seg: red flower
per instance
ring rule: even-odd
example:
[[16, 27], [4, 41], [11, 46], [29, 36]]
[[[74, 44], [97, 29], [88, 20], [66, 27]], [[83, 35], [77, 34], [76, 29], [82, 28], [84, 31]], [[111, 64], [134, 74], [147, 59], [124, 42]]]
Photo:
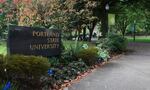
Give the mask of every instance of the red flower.
[[13, 3], [16, 4], [20, 1], [18, 0], [13, 0]]
[[4, 3], [6, 1], [4, 0], [0, 0], [0, 3]]
[[28, 3], [28, 4], [31, 3], [32, 0], [23, 0], [23, 2]]
[[27, 3], [29, 3], [33, 0], [13, 0], [14, 3], [17, 4], [20, 2]]

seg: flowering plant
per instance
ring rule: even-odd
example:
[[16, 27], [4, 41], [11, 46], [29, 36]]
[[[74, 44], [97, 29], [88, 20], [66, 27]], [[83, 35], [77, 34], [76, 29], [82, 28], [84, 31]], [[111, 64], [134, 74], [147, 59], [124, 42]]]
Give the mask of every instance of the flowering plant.
[[103, 59], [105, 61], [109, 60], [107, 59], [110, 58], [109, 53], [107, 49], [102, 49], [101, 47], [103, 46], [100, 44], [97, 46], [98, 52], [99, 57]]
[[88, 49], [88, 45], [87, 44], [83, 44], [82, 46], [84, 49]]
[[11, 89], [11, 82], [9, 80], [9, 83], [8, 81], [2, 90], [7, 90]]
[[54, 71], [50, 69], [48, 71], [48, 75], [50, 75], [50, 76], [54, 74]]

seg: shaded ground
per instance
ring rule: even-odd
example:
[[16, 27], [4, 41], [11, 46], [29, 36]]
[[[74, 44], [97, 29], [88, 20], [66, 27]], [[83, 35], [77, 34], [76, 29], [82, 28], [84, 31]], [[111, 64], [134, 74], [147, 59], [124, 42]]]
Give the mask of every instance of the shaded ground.
[[127, 52], [126, 55], [122, 56], [119, 60], [115, 60], [101, 68], [98, 69], [94, 72], [85, 78], [83, 79], [78, 83], [74, 84], [70, 87], [69, 86], [69, 90], [150, 90], [150, 43], [130, 43], [129, 46], [130, 52]]

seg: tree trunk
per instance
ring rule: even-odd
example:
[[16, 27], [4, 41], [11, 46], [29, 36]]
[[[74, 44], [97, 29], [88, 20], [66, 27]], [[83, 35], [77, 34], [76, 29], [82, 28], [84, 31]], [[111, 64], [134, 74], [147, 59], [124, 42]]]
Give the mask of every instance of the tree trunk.
[[89, 27], [89, 33], [90, 31], [89, 38], [90, 39], [88, 39], [90, 43], [94, 29], [97, 22], [98, 21], [93, 21], [92, 25], [93, 26]]
[[82, 35], [80, 35], [81, 33], [82, 32], [78, 31], [78, 40], [81, 41], [82, 41]]
[[88, 40], [86, 38], [86, 27], [84, 27], [83, 30], [83, 41], [84, 41]]
[[92, 36], [93, 32], [92, 28], [89, 32], [90, 32], [89, 37], [89, 39], [88, 39], [90, 43]]
[[72, 31], [69, 31], [69, 40], [72, 40]]
[[77, 35], [78, 31], [77, 28], [74, 35], [75, 40], [79, 38], [76, 38], [79, 36]]
[[102, 33], [102, 37], [106, 37], [106, 36], [108, 32], [108, 12], [105, 8], [105, 4], [104, 6], [103, 4], [102, 8], [101, 12], [102, 10], [101, 17], [101, 27]]

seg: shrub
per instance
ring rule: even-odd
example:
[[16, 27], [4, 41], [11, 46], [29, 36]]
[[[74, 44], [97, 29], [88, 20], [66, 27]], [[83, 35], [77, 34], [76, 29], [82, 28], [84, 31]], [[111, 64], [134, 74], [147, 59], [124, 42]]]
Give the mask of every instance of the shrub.
[[5, 63], [5, 67], [7, 70], [7, 75], [9, 80], [13, 81], [13, 83], [17, 84], [20, 88], [24, 90], [24, 89], [28, 90], [28, 89], [32, 90], [30, 89], [35, 89], [39, 88], [38, 89], [42, 86], [41, 83], [40, 79], [43, 75], [47, 74], [47, 71], [49, 67], [50, 66], [48, 61], [47, 58], [31, 56], [15, 55], [11, 56], [7, 56], [5, 59], [7, 63], [6, 65]]
[[53, 67], [61, 65], [60, 64], [60, 59], [55, 57], [51, 57], [53, 58], [49, 58], [49, 62], [52, 68]]
[[68, 50], [64, 52], [63, 52], [59, 61], [60, 61], [61, 64], [67, 65], [71, 62], [73, 61], [77, 61], [79, 59], [76, 57], [76, 53], [72, 53], [72, 51]]
[[98, 49], [96, 48], [90, 48], [82, 50], [77, 54], [78, 59], [79, 58], [80, 58], [89, 66], [96, 64], [98, 59]]
[[127, 44], [127, 39], [120, 35], [114, 34], [115, 33], [112, 33], [108, 34], [107, 38], [104, 39], [99, 43], [102, 44], [102, 48], [104, 49], [108, 49], [111, 53], [120, 53], [126, 50]]
[[[82, 43], [76, 40], [77, 41], [71, 42], [69, 40], [69, 44], [67, 41], [68, 45], [63, 45], [66, 46], [65, 49], [65, 50], [61, 55], [61, 57], [60, 62], [67, 65], [68, 64], [73, 61], [77, 61], [78, 59], [77, 54], [83, 49], [82, 44]], [[65, 42], [64, 44], [66, 44]]]
[[103, 49], [101, 48], [101, 44], [97, 46], [99, 59], [99, 62], [106, 61], [110, 58], [109, 53], [107, 49]]

